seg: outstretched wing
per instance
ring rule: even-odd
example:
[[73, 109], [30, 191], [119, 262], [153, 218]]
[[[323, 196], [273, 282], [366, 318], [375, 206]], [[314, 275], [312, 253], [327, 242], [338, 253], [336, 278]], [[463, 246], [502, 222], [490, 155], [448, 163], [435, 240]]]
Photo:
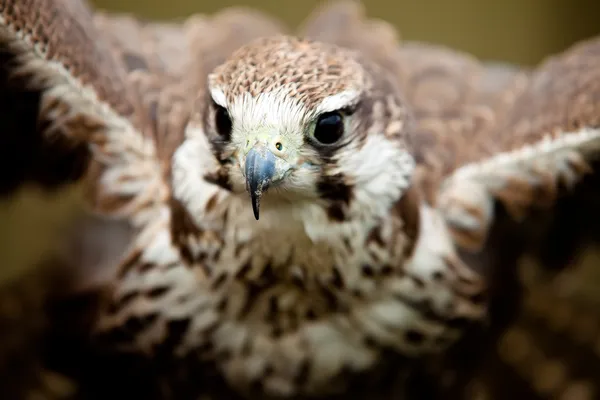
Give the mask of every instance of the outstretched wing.
[[600, 112], [599, 93], [600, 39], [596, 38], [576, 45], [563, 53], [547, 60], [530, 74], [527, 80], [522, 83], [509, 108], [484, 134], [478, 133], [472, 137], [472, 144], [461, 153], [460, 166], [441, 184], [439, 205], [445, 210], [450, 227], [454, 230], [461, 244], [473, 249], [479, 248], [484, 244], [489, 227], [494, 220], [493, 210], [495, 201], [499, 201], [513, 218], [522, 219], [534, 208], [553, 204], [566, 190], [574, 187], [586, 173], [594, 172], [593, 164], [600, 154]]
[[[113, 175], [122, 175], [124, 160], [117, 147], [128, 141], [134, 145], [143, 140], [136, 124], [131, 119], [139, 110], [139, 104], [127, 81], [126, 71], [110, 54], [109, 46], [100, 37], [91, 24], [92, 17], [85, 4], [73, 1], [0, 1], [0, 54], [2, 116], [1, 120], [3, 160], [14, 160], [4, 165], [2, 176], [11, 178], [10, 185], [2, 178], [2, 193], [10, 191], [27, 179], [51, 186], [80, 178], [91, 163], [97, 171], [112, 170]], [[48, 302], [52, 295], [65, 291], [63, 277], [72, 277], [74, 272], [49, 262], [48, 257], [54, 258], [56, 245], [42, 253], [30, 244], [51, 233], [38, 230], [48, 224], [30, 225], [28, 232], [31, 241], [15, 251], [33, 252], [34, 256], [27, 259], [36, 266], [20, 266], [13, 283], [2, 280], [0, 286], [1, 320], [4, 328], [0, 355], [2, 390], [8, 397], [21, 398], [38, 393], [49, 398], [63, 398], [50, 387], [60, 382], [42, 370], [43, 341], [47, 336]], [[98, 246], [98, 238], [91, 239], [96, 245], [93, 250], [108, 250], [122, 251], [122, 242], [126, 242], [126, 237], [105, 235], [107, 247]], [[73, 260], [75, 266], [94, 267], [95, 253], [87, 253], [83, 259]], [[3, 255], [2, 269], [9, 271], [18, 265], [5, 265], [16, 262]], [[98, 232], [96, 228], [81, 220], [85, 234]], [[135, 197], [127, 193], [119, 200], [122, 206]], [[13, 368], [15, 357], [23, 359], [22, 367]], [[64, 199], [60, 202], [68, 205], [76, 202]], [[90, 163], [90, 152], [97, 159]], [[59, 245], [62, 240], [57, 238], [53, 244]], [[40, 211], [42, 216], [53, 210]], [[103, 203], [103, 198], [97, 198], [97, 203]]]
[[151, 139], [144, 136], [143, 121], [146, 113], [123, 65], [114, 57], [111, 47], [94, 26], [92, 13], [85, 3], [76, 0], [12, 1], [0, 1], [0, 44], [14, 57], [8, 71], [12, 79], [21, 82], [24, 90], [39, 91], [38, 130], [43, 135], [42, 140], [49, 143], [62, 143], [66, 147], [85, 145], [92, 157], [89, 171], [90, 192], [93, 210], [116, 215], [131, 215], [148, 203], [149, 198], [158, 199], [156, 191], [159, 187], [154, 145]]
[[[10, 88], [0, 96], [17, 111], [3, 121], [2, 138], [7, 142], [19, 142], [26, 136], [25, 143], [41, 143], [42, 165], [36, 168], [48, 175], [72, 176], [71, 171], [77, 170], [76, 179], [83, 173], [90, 201], [88, 205], [92, 212], [103, 216], [100, 220], [84, 218], [78, 221], [74, 247], [68, 251], [68, 258], [48, 268], [79, 283], [93, 281], [97, 272], [102, 277], [105, 267], [115, 266], [130, 239], [129, 223], [137, 224], [165, 199], [166, 187], [156, 153], [154, 140], [146, 129], [149, 110], [145, 108], [126, 68], [114, 55], [113, 48], [93, 24], [93, 15], [86, 3], [75, 0], [56, 0], [24, 1], [2, 0], [0, 4], [0, 47], [2, 55], [3, 84]], [[29, 276], [24, 278], [26, 288], [28, 279], [34, 280], [40, 292], [17, 291], [12, 293], [15, 304], [26, 301], [33, 293], [45, 302], [31, 315], [19, 315], [14, 318], [36, 320], [48, 317], [48, 301], [66, 293], [65, 281], [56, 282]], [[42, 334], [47, 336], [45, 326], [36, 338], [23, 337], [32, 352], [40, 350]], [[24, 153], [40, 154], [33, 148], [24, 148]], [[10, 326], [9, 336], [19, 331]], [[39, 163], [39, 159], [31, 157], [29, 161]], [[43, 171], [57, 168], [65, 171]], [[31, 179], [38, 180], [39, 175], [32, 175]], [[8, 294], [3, 286], [1, 295]], [[68, 320], [77, 319], [71, 313]]]

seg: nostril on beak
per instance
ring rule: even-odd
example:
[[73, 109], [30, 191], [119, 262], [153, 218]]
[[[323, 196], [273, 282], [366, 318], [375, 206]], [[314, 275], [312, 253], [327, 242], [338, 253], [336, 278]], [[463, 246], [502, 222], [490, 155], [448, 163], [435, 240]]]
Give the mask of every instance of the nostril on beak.
[[280, 136], [277, 136], [272, 139], [270, 147], [274, 154], [275, 154], [279, 157], [281, 157], [284, 155], [286, 148], [285, 150], [284, 142]]

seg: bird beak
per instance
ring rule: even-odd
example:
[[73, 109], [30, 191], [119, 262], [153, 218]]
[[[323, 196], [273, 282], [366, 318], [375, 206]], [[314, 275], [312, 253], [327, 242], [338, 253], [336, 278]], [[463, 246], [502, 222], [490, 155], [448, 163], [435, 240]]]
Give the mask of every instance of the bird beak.
[[259, 212], [261, 196], [269, 187], [273, 180], [276, 170], [276, 156], [262, 144], [257, 144], [246, 154], [245, 169], [246, 187], [251, 197], [252, 205], [255, 218], [259, 220]]

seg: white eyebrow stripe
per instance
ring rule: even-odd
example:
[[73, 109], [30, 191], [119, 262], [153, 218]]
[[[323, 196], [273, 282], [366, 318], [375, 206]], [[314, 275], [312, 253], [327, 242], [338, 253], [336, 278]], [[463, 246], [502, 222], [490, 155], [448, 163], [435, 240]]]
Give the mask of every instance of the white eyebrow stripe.
[[219, 106], [223, 107], [227, 107], [227, 102], [226, 97], [224, 91], [217, 87], [215, 87], [210, 89], [210, 93], [212, 98]]
[[319, 103], [315, 109], [317, 114], [321, 114], [327, 112], [338, 110], [346, 107], [356, 102], [361, 93], [359, 90], [354, 89], [350, 89], [339, 93], [329, 96], [322, 100], [320, 104]]

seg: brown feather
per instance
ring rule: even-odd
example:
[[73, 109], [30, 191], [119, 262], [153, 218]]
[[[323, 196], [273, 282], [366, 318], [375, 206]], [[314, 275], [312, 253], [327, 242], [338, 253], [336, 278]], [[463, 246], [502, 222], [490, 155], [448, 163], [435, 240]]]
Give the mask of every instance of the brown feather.
[[117, 58], [121, 59], [128, 71], [143, 70], [166, 75], [172, 77], [182, 78], [187, 73], [190, 62], [190, 43], [186, 26], [178, 22], [153, 22], [143, 21], [132, 15], [98, 12], [94, 13], [94, 24], [110, 44]]
[[[78, 0], [67, 0], [60, 2], [48, 0], [38, 1], [17, 1], [5, 0], [0, 3], [0, 14], [3, 20], [1, 35], [2, 42], [14, 47], [16, 53], [33, 51], [35, 45], [44, 53], [37, 53], [36, 56], [57, 63], [84, 84], [93, 86], [99, 98], [109, 104], [122, 115], [131, 115], [134, 109], [130, 95], [123, 83], [125, 79], [125, 69], [110, 54], [110, 48], [107, 42], [103, 40], [93, 25], [93, 15], [85, 2]], [[25, 71], [32, 75], [35, 82], [42, 82], [51, 77], [36, 76], [35, 65], [30, 65]], [[25, 48], [23, 43], [16, 40], [16, 32], [30, 33], [23, 39], [29, 48]]]

